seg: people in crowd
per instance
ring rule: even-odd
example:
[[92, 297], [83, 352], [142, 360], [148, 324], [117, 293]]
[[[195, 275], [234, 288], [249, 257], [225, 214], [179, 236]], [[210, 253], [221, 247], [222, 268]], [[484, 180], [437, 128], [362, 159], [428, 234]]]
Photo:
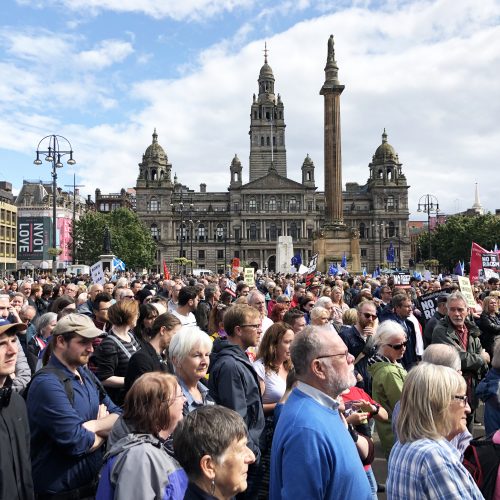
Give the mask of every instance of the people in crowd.
[[91, 317], [93, 315], [94, 307], [94, 302], [98, 294], [104, 293], [103, 285], [99, 284], [92, 284], [89, 288], [87, 300], [83, 304], [78, 307], [78, 312], [81, 314], [85, 314]]
[[[262, 331], [261, 312], [252, 306], [246, 305], [234, 305], [229, 308], [224, 317], [224, 327], [228, 339], [219, 339], [214, 342], [209, 372], [209, 390], [216, 403], [232, 409], [240, 414], [248, 427], [249, 446], [258, 460], [260, 456], [260, 445], [265, 423], [258, 377], [252, 364], [244, 352], [250, 347], [257, 347]], [[249, 467], [249, 486], [246, 495], [251, 499], [257, 494], [260, 475], [258, 462]]]
[[262, 293], [257, 290], [252, 290], [247, 296], [247, 303], [259, 311], [262, 324], [262, 331], [264, 336], [269, 327], [273, 324], [272, 320], [267, 316], [267, 311], [266, 306], [265, 297]]
[[169, 298], [167, 306], [168, 308], [168, 312], [173, 312], [177, 309], [179, 293], [183, 285], [179, 282], [175, 282], [171, 289], [170, 300]]
[[245, 423], [239, 414], [232, 410], [221, 406], [203, 406], [188, 414], [178, 425], [174, 433], [173, 441], [175, 454], [180, 464], [187, 474], [189, 481], [184, 500], [204, 500], [208, 499], [229, 500], [246, 490], [248, 469], [255, 460], [255, 455], [247, 445], [247, 433]]
[[298, 308], [304, 315], [305, 321], [306, 319], [306, 324], [310, 324], [310, 312], [314, 306], [315, 303], [313, 299], [310, 295], [307, 294], [299, 298]]
[[[476, 396], [485, 403], [484, 412], [484, 424], [486, 435], [492, 434], [500, 428], [500, 340], [496, 339], [493, 348], [493, 354], [490, 368], [484, 379], [480, 381], [476, 388]], [[489, 298], [488, 296], [485, 301]]]
[[112, 305], [108, 311], [108, 319], [112, 326], [109, 332], [96, 349], [92, 361], [96, 368], [96, 375], [102, 383], [113, 401], [119, 406], [123, 405], [125, 394], [124, 386], [129, 360], [134, 353], [139, 350], [140, 346], [132, 331], [136, 324], [138, 316], [138, 306], [135, 300], [123, 300]]
[[103, 292], [96, 295], [92, 302], [92, 315], [91, 317], [96, 327], [106, 333], [107, 333], [111, 326], [109, 322], [108, 314], [109, 308], [113, 305], [114, 301], [111, 296], [111, 295], [105, 292]]
[[322, 306], [316, 306], [311, 309], [310, 316], [310, 326], [328, 326], [333, 327], [330, 322], [330, 312]]
[[214, 401], [210, 395], [207, 386], [201, 382], [206, 376], [208, 371], [213, 343], [206, 333], [197, 327], [186, 327], [184, 326], [175, 333], [168, 347], [169, 357], [174, 367], [174, 372], [177, 377], [179, 384], [186, 399], [184, 410], [185, 415], [199, 407], [210, 404], [214, 404]]
[[194, 313], [198, 307], [199, 299], [198, 292], [194, 286], [185, 286], [178, 292], [178, 302], [176, 308], [172, 312], [181, 322], [182, 326], [197, 326], [196, 319]]
[[409, 372], [404, 385], [401, 397], [401, 408], [397, 425], [399, 441], [395, 443], [389, 458], [387, 485], [387, 497], [395, 500], [413, 498], [425, 499], [444, 498], [479, 499], [483, 497], [471, 476], [460, 461], [460, 452], [449, 443], [452, 438], [467, 428], [466, 417], [470, 410], [466, 393], [466, 383], [459, 373], [448, 367], [425, 363], [421, 363]]
[[218, 303], [221, 294], [220, 289], [218, 285], [210, 285], [205, 287], [204, 294], [205, 299], [200, 301], [195, 312], [196, 321], [198, 326], [209, 335], [213, 333], [209, 329], [209, 320], [210, 314], [213, 309]]
[[148, 340], [142, 344], [142, 348], [132, 355], [129, 361], [125, 378], [124, 386], [125, 392], [128, 392], [135, 380], [145, 373], [154, 371], [174, 373], [173, 366], [168, 356], [168, 348], [172, 338], [181, 327], [181, 324], [177, 317], [170, 313], [164, 313], [156, 318], [153, 323]]
[[15, 372], [17, 354], [20, 348], [16, 336], [17, 330], [27, 328], [22, 324], [12, 324], [4, 320], [0, 322], [0, 463], [0, 498], [7, 499], [33, 500], [34, 496], [30, 457], [30, 437], [27, 410], [23, 398], [12, 389], [13, 376]]
[[368, 361], [375, 352], [374, 337], [378, 324], [376, 309], [376, 304], [372, 301], [363, 301], [356, 307], [356, 321], [354, 325], [350, 326], [344, 326], [340, 332], [340, 336], [355, 359], [354, 363], [357, 373], [361, 376], [364, 390], [371, 395], [371, 377], [368, 371]]
[[443, 293], [438, 296], [436, 303], [436, 309], [433, 316], [425, 323], [424, 334], [424, 345], [427, 346], [432, 343], [432, 334], [435, 327], [447, 314], [447, 302], [449, 294]]
[[96, 496], [96, 500], [106, 500], [117, 499], [126, 500], [147, 499], [182, 500], [188, 483], [187, 476], [173, 455], [171, 436], [181, 419], [185, 398], [174, 376], [165, 373], [154, 372], [143, 374], [132, 386], [125, 399], [123, 415], [116, 424], [120, 431], [113, 429], [114, 439], [106, 456], [106, 461], [102, 469]]
[[138, 341], [142, 345], [148, 342], [149, 337], [151, 333], [151, 329], [154, 321], [159, 315], [158, 309], [154, 305], [150, 303], [144, 304], [139, 304], [139, 316], [136, 325], [134, 329], [134, 333]]
[[353, 439], [338, 411], [339, 403], [337, 399], [341, 393], [356, 383], [353, 363], [354, 359], [339, 336], [330, 330], [320, 327], [309, 327], [296, 335], [291, 347], [291, 356], [298, 382], [282, 409], [276, 428], [272, 445], [271, 462], [270, 500], [286, 498], [317, 498], [330, 499], [345, 498], [372, 499], [371, 489]]
[[478, 401], [475, 395], [475, 388], [480, 378], [487, 369], [490, 358], [489, 354], [483, 348], [480, 341], [480, 330], [474, 323], [468, 319], [468, 311], [466, 299], [460, 292], [454, 292], [448, 297], [447, 304], [447, 316], [438, 323], [433, 332], [432, 343], [445, 343], [453, 346], [458, 350], [461, 360], [461, 370], [467, 384], [467, 392], [470, 406], [472, 411], [467, 416], [468, 420], [469, 430], [471, 430], [473, 419], [473, 412], [477, 407]]
[[295, 334], [299, 333], [307, 326], [305, 317], [304, 313], [296, 309], [290, 309], [284, 314], [283, 321], [291, 327]]
[[208, 328], [209, 330], [211, 339], [214, 341], [218, 338], [224, 339], [228, 337], [224, 329], [224, 316], [230, 306], [228, 306], [221, 302], [220, 302], [210, 311], [209, 324]]
[[53, 301], [50, 307], [50, 312], [53, 312], [57, 314], [59, 318], [65, 315], [76, 312], [76, 304], [75, 299], [67, 295], [61, 295]]
[[73, 313], [60, 319], [52, 332], [49, 348], [51, 353], [47, 367], [37, 372], [31, 382], [27, 396], [27, 404], [31, 436], [31, 453], [34, 487], [37, 498], [91, 498], [95, 493], [98, 472], [102, 464], [105, 440], [117, 418], [120, 410], [100, 387], [94, 376], [85, 367], [93, 350], [92, 340], [101, 333], [87, 316]]
[[41, 352], [47, 347], [53, 330], [57, 322], [57, 315], [52, 312], [47, 312], [36, 320], [36, 332], [29, 342], [27, 347], [28, 351], [27, 358], [32, 374], [35, 373]]
[[483, 312], [481, 313], [478, 325], [481, 331], [480, 338], [482, 347], [489, 353], [490, 357], [493, 355], [493, 347], [496, 339], [500, 337], [500, 324], [499, 303], [497, 297], [491, 294], [485, 298], [483, 302]]
[[[400, 323], [391, 320], [387, 320], [380, 324], [373, 338], [373, 342], [378, 351], [368, 360], [368, 371], [372, 378], [372, 398], [381, 404], [391, 418], [394, 407], [400, 399], [404, 381], [407, 373], [400, 361], [403, 358], [407, 343], [406, 333]], [[388, 458], [394, 442], [390, 421], [384, 422], [376, 421], [375, 424], [384, 454]]]
[[349, 309], [349, 305], [344, 302], [344, 297], [343, 288], [336, 286], [332, 288], [330, 296], [333, 304], [333, 310], [332, 319], [335, 326], [339, 329], [343, 324], [343, 313]]

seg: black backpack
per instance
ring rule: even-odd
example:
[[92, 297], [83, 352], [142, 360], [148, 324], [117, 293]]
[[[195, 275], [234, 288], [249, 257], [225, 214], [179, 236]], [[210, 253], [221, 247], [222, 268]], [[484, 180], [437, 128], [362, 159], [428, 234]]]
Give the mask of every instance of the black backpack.
[[[72, 383], [72, 377], [63, 370], [52, 366], [45, 366], [35, 373], [22, 393], [22, 397], [26, 400], [28, 396], [29, 389], [34, 379], [41, 374], [47, 373], [51, 373], [55, 375], [63, 386], [66, 394], [71, 405], [74, 406], [74, 393]], [[98, 390], [99, 394], [99, 403], [102, 403], [107, 395], [106, 391], [102, 384], [90, 370], [83, 368], [90, 377], [95, 386]]]
[[473, 478], [486, 500], [491, 500], [494, 496], [497, 478], [498, 469], [500, 462], [500, 445], [493, 442], [493, 435], [478, 438], [471, 441], [464, 454], [463, 463]]

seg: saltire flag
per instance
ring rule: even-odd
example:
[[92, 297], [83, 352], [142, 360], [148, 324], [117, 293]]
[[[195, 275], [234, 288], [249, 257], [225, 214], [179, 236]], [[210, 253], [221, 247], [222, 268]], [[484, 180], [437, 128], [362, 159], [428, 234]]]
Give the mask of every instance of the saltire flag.
[[114, 257], [112, 263], [114, 269], [120, 271], [125, 271], [126, 267], [125, 263], [120, 259], [118, 257]]
[[363, 276], [366, 277], [367, 273], [366, 268], [365, 266], [362, 271]]
[[165, 259], [163, 259], [163, 269], [164, 279], [169, 280], [170, 280], [170, 273], [166, 263]]
[[390, 243], [389, 247], [387, 251], [387, 261], [392, 263], [395, 262], [395, 251], [392, 240]]

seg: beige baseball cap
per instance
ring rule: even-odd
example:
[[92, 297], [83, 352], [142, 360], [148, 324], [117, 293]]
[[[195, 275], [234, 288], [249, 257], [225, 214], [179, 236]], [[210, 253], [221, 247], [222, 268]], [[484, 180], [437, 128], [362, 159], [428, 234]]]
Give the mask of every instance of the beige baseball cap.
[[85, 315], [76, 313], [72, 313], [65, 316], [58, 321], [52, 332], [53, 336], [71, 332], [79, 335], [82, 337], [90, 339], [95, 338], [103, 334], [103, 331], [96, 328], [91, 318]]

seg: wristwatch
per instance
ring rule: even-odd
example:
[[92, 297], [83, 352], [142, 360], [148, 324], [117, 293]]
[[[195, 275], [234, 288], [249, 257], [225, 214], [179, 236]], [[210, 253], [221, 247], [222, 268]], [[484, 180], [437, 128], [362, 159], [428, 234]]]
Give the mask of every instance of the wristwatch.
[[372, 417], [378, 414], [379, 413], [380, 407], [382, 405], [374, 403], [376, 404], [374, 404], [375, 407], [375, 411], [374, 409], [371, 413], [370, 411], [370, 417]]

